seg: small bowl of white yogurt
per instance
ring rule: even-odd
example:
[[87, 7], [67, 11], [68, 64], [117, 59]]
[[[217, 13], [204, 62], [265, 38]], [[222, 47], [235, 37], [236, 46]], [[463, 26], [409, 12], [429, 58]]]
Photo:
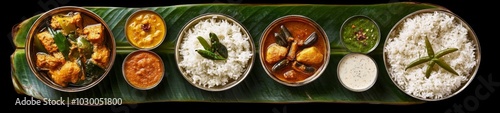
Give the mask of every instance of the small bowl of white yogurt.
[[378, 68], [375, 61], [370, 57], [364, 54], [358, 53], [351, 53], [346, 55], [340, 60], [340, 61], [338, 65], [337, 72], [338, 78], [341, 84], [346, 88], [352, 91], [357, 92], [362, 92], [367, 90], [371, 88], [375, 83], [377, 79], [378, 73]]

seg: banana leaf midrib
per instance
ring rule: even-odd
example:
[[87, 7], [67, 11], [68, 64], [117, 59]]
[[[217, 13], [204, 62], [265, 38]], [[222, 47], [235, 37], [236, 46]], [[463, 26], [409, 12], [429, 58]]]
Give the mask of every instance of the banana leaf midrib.
[[[342, 56], [349, 53], [339, 41], [338, 30], [344, 19], [352, 15], [344, 12], [373, 16], [381, 28], [382, 38], [380, 43], [374, 51], [370, 54], [377, 62], [378, 67], [384, 67], [382, 60], [383, 41], [394, 24], [407, 14], [420, 9], [439, 8], [439, 6], [428, 4], [422, 4], [402, 2], [398, 3], [365, 5], [289, 4], [193, 4], [170, 6], [146, 7], [138, 8], [116, 7], [84, 7], [103, 17], [111, 29], [117, 43], [117, 56], [112, 70], [102, 82], [88, 90], [75, 93], [67, 93], [54, 90], [37, 80], [27, 65], [24, 50], [24, 41], [26, 37], [26, 33], [30, 26], [39, 15], [35, 15], [20, 23], [18, 31], [13, 32], [14, 42], [16, 49], [11, 58], [13, 83], [17, 85], [16, 89], [17, 93], [28, 95], [40, 99], [66, 97], [70, 98], [97, 97], [122, 98], [124, 103], [178, 102], [211, 102], [230, 103], [234, 102], [243, 103], [308, 103], [312, 102], [321, 103], [345, 103], [404, 104], [419, 104], [425, 102], [413, 98], [400, 91], [391, 81], [384, 68], [379, 68], [379, 77], [374, 87], [366, 92], [360, 93], [351, 92], [341, 86], [336, 76], [336, 65]], [[256, 51], [254, 65], [250, 74], [245, 80], [238, 85], [226, 91], [218, 92], [209, 92], [198, 89], [187, 82], [177, 69], [174, 56], [175, 44], [180, 29], [188, 20], [202, 13], [221, 13], [232, 16], [238, 20], [249, 30], [257, 51], [261, 33], [268, 24], [277, 17], [290, 14], [299, 14], [308, 16], [322, 26], [327, 33], [331, 46], [331, 56], [327, 71], [314, 82], [302, 87], [286, 87], [270, 79], [261, 66], [258, 57], [260, 53]], [[165, 63], [167, 72], [166, 77], [157, 88], [146, 91], [135, 90], [125, 82], [121, 73], [121, 64], [125, 56], [136, 49], [129, 45], [124, 36], [123, 24], [127, 16], [137, 9], [151, 9], [159, 12], [167, 22], [167, 39], [156, 49], [152, 50], [160, 55]], [[317, 12], [320, 10], [332, 10], [332, 12]], [[381, 16], [375, 18], [377, 14], [390, 16], [385, 17]], [[314, 15], [311, 11], [319, 13]]]

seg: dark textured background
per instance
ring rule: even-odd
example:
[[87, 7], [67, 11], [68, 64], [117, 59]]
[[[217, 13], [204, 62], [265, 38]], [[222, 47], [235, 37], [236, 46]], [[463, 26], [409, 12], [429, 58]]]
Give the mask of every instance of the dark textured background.
[[[401, 2], [405, 0], [373, 0], [369, 1], [353, 0], [300, 0], [295, 2], [282, 0], [269, 0], [261, 2], [246, 0], [199, 0], [195, 1], [179, 0], [174, 1], [168, 0], [159, 1], [137, 0], [133, 1], [75, 0], [47, 0], [31, 1], [13, 0], [12, 3], [3, 3], [2, 11], [7, 14], [1, 16], [8, 21], [2, 23], [1, 39], [0, 42], [3, 47], [1, 50], [2, 55], [1, 62], [3, 68], [0, 72], [2, 87], [2, 95], [8, 95], [2, 99], [2, 105], [6, 105], [7, 111], [22, 112], [86, 112], [84, 113], [95, 112], [132, 113], [149, 111], [166, 112], [194, 112], [198, 111], [207, 112], [260, 112], [281, 113], [304, 112], [394, 112], [436, 112], [440, 113], [455, 112], [459, 113], [464, 112], [498, 112], [500, 108], [497, 102], [500, 88], [500, 78], [497, 72], [492, 69], [499, 66], [493, 65], [496, 61], [493, 55], [494, 49], [499, 47], [494, 45], [494, 39], [500, 37], [494, 34], [497, 28], [492, 27], [493, 25], [497, 26], [498, 22], [492, 15], [498, 14], [494, 7], [489, 7], [492, 3], [474, 0], [464, 1], [451, 0], [433, 1], [414, 0], [413, 2], [417, 2], [430, 3], [442, 6], [457, 14], [470, 24], [478, 37], [481, 45], [482, 55], [482, 61], [476, 77], [472, 83], [461, 93], [451, 98], [446, 100], [415, 105], [388, 105], [366, 104], [328, 103], [279, 104], [233, 103], [190, 103], [186, 102], [156, 103], [126, 105], [110, 106], [24, 106], [14, 105], [16, 98], [30, 98], [29, 96], [17, 94], [13, 89], [10, 72], [10, 56], [13, 52], [14, 48], [11, 42], [9, 32], [13, 25], [18, 23], [28, 17], [41, 13], [58, 6], [104, 6], [127, 7], [143, 7], [164, 6], [197, 3], [212, 3], [216, 2], [225, 3], [240, 3], [244, 4], [261, 3], [281, 3], [332, 4], [371, 4], [397, 2]], [[482, 82], [477, 78], [483, 78], [491, 83]]]

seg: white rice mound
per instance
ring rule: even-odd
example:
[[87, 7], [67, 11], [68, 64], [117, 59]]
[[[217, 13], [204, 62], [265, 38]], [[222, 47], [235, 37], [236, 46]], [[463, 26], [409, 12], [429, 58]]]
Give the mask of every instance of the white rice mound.
[[[417, 97], [428, 99], [437, 99], [444, 98], [452, 94], [460, 88], [463, 84], [467, 82], [470, 75], [476, 65], [475, 50], [475, 43], [468, 39], [468, 30], [459, 22], [460, 20], [451, 16], [446, 13], [438, 12], [432, 13], [421, 13], [405, 20], [400, 28], [395, 29], [396, 31], [389, 39], [385, 48], [387, 60], [390, 65], [388, 71], [392, 74], [391, 78], [408, 93]], [[429, 78], [425, 78], [425, 70], [427, 67], [427, 62], [405, 70], [405, 67], [413, 61], [421, 57], [427, 56], [425, 45], [425, 38], [427, 36], [435, 52], [436, 53], [447, 48], [457, 48], [458, 50], [441, 57], [444, 61], [450, 65], [459, 75], [459, 77], [445, 70], [438, 65], [434, 65], [433, 70]]]
[[[183, 41], [179, 49], [181, 62], [178, 65], [183, 68], [194, 84], [197, 84], [209, 88], [226, 84], [231, 80], [236, 80], [241, 76], [248, 67], [246, 67], [249, 60], [253, 55], [250, 44], [248, 35], [241, 32], [243, 30], [239, 26], [233, 23], [230, 23], [226, 20], [218, 20], [214, 17], [209, 19], [203, 20], [198, 23], [192, 28], [188, 30], [182, 40]], [[212, 60], [205, 58], [198, 54], [195, 50], [200, 49], [204, 49], [196, 37], [201, 36], [210, 44], [210, 40], [209, 33], [211, 32], [215, 33], [218, 37], [220, 42], [228, 48], [228, 58], [225, 60]]]

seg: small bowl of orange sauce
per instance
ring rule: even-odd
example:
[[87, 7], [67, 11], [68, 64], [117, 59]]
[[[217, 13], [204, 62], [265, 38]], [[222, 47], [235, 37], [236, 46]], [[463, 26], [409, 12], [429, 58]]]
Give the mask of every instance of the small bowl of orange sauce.
[[125, 79], [129, 85], [137, 89], [142, 90], [147, 90], [151, 89], [155, 87], [161, 82], [163, 78], [165, 73], [164, 64], [160, 56], [157, 54], [151, 51], [143, 50], [137, 50], [127, 55], [123, 63], [122, 68], [122, 72]]

